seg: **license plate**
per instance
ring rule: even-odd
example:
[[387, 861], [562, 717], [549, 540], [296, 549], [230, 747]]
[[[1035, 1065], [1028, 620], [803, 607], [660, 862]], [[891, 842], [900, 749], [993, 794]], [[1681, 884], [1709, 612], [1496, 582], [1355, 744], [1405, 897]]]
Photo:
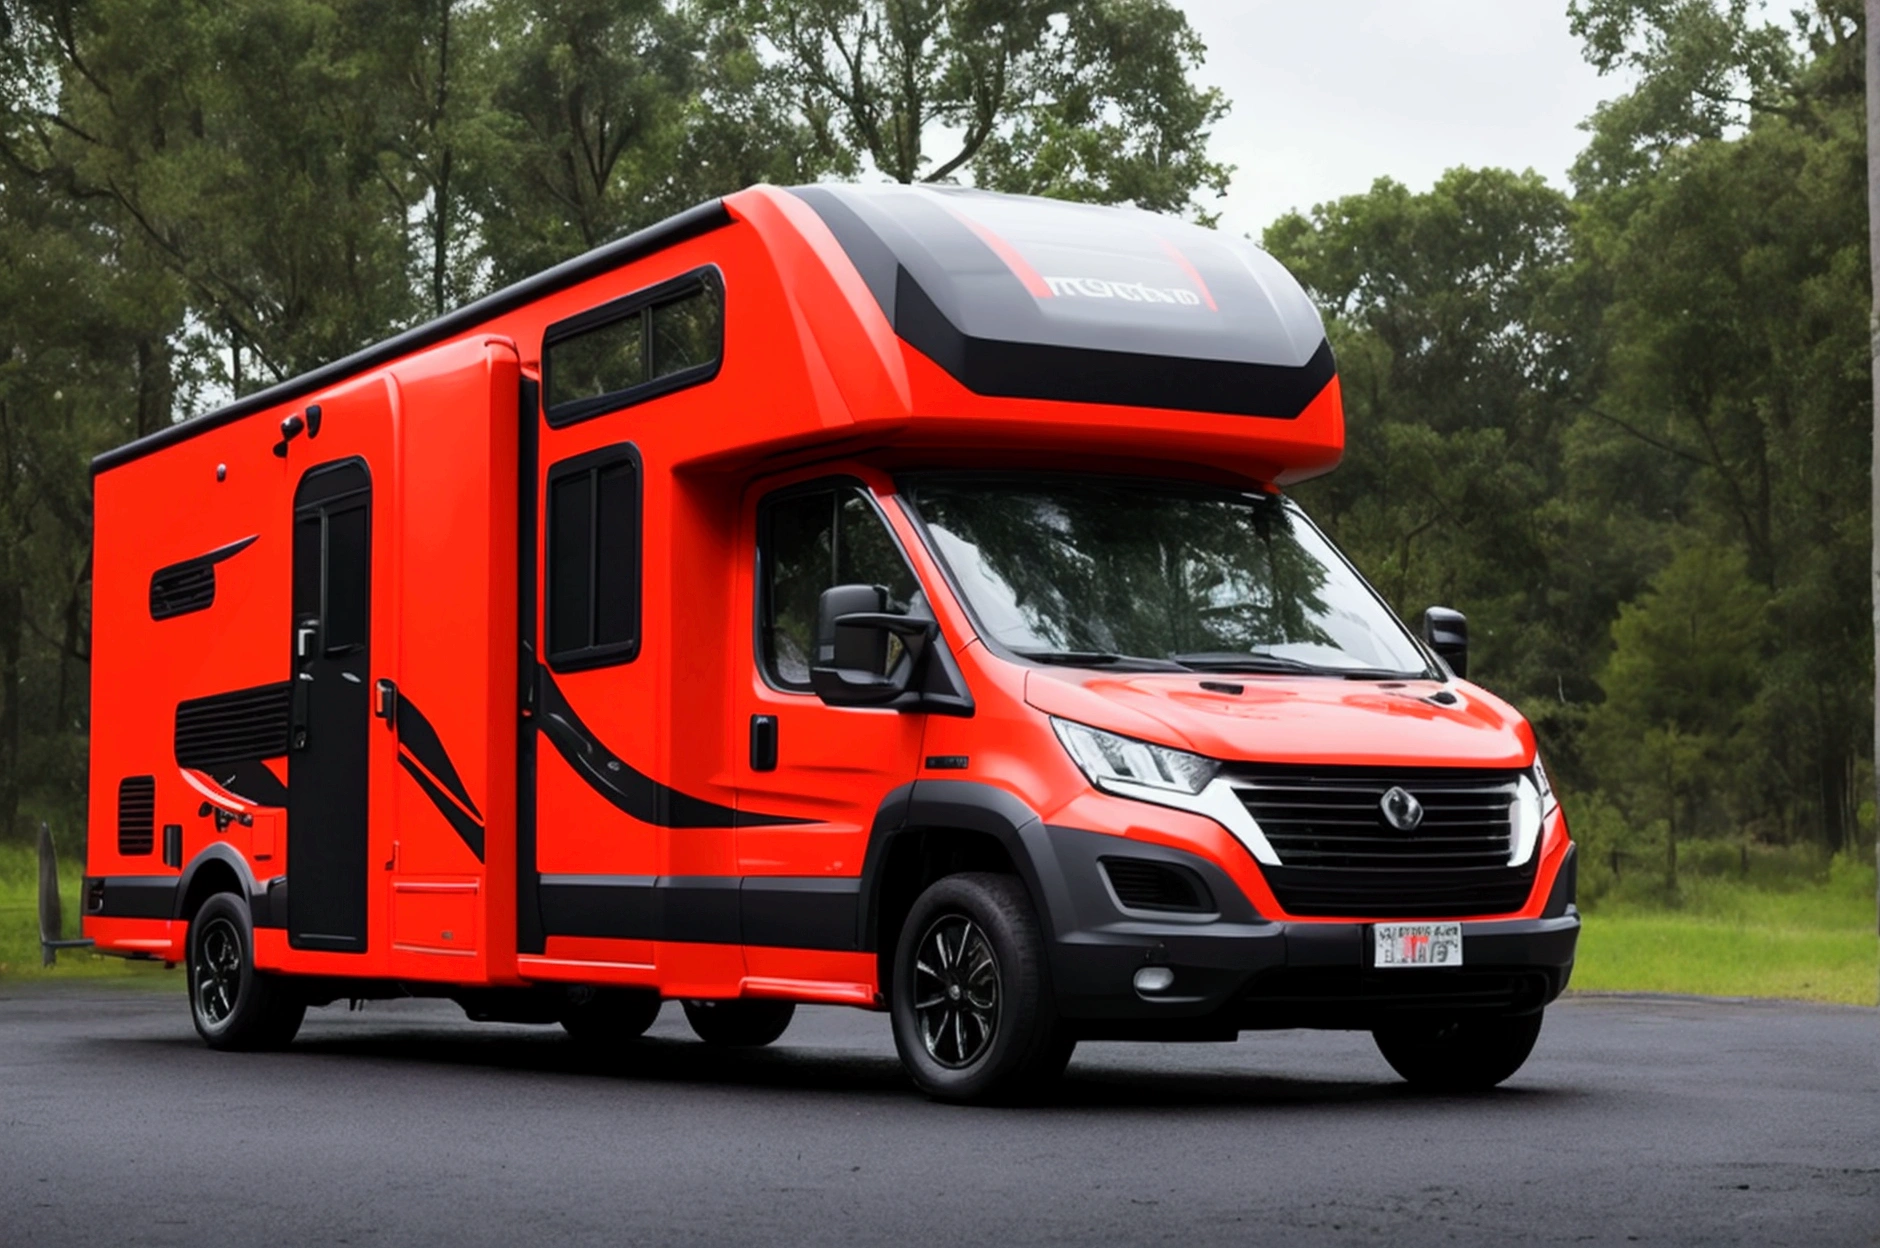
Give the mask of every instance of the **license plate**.
[[1407, 967], [1454, 967], [1463, 965], [1462, 931], [1460, 922], [1442, 923], [1388, 923], [1375, 925], [1375, 966], [1380, 969]]

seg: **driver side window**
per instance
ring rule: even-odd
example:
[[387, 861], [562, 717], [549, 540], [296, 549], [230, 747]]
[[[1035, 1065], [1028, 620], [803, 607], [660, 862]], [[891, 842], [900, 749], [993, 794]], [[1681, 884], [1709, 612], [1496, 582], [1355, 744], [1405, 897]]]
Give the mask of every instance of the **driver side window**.
[[862, 488], [846, 482], [787, 489], [765, 500], [759, 511], [759, 655], [766, 677], [778, 687], [808, 690], [819, 599], [825, 589], [842, 584], [873, 584], [887, 588], [894, 610], [904, 610], [918, 593], [918, 584], [894, 537]]

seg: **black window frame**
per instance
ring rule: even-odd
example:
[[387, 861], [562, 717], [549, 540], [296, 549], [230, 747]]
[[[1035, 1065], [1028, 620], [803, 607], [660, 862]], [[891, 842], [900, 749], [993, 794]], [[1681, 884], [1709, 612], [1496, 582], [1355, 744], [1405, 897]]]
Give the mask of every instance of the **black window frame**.
[[803, 495], [851, 488], [862, 497], [882, 527], [906, 569], [909, 579], [921, 593], [926, 592], [913, 561], [873, 490], [860, 478], [845, 474], [837, 474], [791, 484], [766, 493], [758, 502], [754, 537], [753, 582], [753, 658], [760, 677], [770, 689], [779, 692], [815, 696], [811, 682], [796, 683], [784, 679], [773, 670], [766, 632], [770, 611], [771, 588], [766, 551], [770, 541], [772, 513], [778, 504]]
[[[728, 325], [728, 296], [724, 275], [717, 265], [708, 264], [553, 324], [544, 331], [541, 358], [544, 421], [552, 428], [558, 429], [713, 380], [722, 369]], [[643, 355], [649, 375], [655, 365], [652, 349], [652, 315], [659, 307], [674, 303], [715, 285], [719, 304], [719, 349], [710, 361], [613, 391], [549, 406], [548, 397], [553, 394], [553, 347], [615, 323], [639, 317]]]
[[[644, 465], [638, 446], [628, 441], [581, 453], [550, 465], [546, 474], [542, 523], [543, 629], [541, 639], [544, 663], [556, 674], [631, 663], [638, 657], [642, 640], [644, 609]], [[600, 511], [598, 490], [590, 494], [588, 552], [588, 645], [566, 650], [554, 650], [554, 587], [556, 526], [554, 497], [557, 484], [575, 476], [591, 475], [597, 483], [600, 471], [623, 464], [631, 465], [633, 481], [631, 513], [634, 531], [630, 548], [633, 592], [628, 639], [601, 645], [592, 644], [599, 600], [594, 582], [601, 562], [597, 540]]]

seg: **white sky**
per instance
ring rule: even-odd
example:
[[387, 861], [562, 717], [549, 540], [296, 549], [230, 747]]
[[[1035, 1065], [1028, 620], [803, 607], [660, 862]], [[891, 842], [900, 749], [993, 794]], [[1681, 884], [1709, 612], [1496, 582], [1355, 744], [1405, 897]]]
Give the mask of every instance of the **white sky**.
[[1425, 191], [1445, 170], [1459, 165], [1533, 168], [1558, 186], [1587, 137], [1577, 128], [1599, 101], [1622, 94], [1624, 83], [1598, 77], [1567, 28], [1566, 0], [1177, 0], [1209, 50], [1200, 81], [1224, 89], [1233, 111], [1216, 129], [1211, 151], [1237, 168], [1223, 210], [1221, 228], [1258, 237], [1267, 223], [1285, 212], [1365, 190], [1384, 175]]

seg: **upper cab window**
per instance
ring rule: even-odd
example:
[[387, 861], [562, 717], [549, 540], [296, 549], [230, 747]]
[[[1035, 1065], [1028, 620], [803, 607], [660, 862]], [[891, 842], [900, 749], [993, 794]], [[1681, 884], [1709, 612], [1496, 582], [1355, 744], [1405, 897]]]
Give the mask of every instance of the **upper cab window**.
[[830, 483], [785, 491], [764, 501], [759, 520], [759, 623], [761, 659], [767, 677], [778, 686], [807, 689], [810, 685], [809, 660], [813, 653], [818, 605], [823, 590], [841, 584], [871, 584], [887, 588], [893, 612], [907, 611], [919, 596], [919, 586], [896, 540], [865, 492], [853, 483]]
[[711, 379], [717, 372], [723, 355], [724, 287], [718, 269], [709, 267], [612, 302], [550, 327], [545, 334], [543, 351], [546, 419], [558, 427]]

